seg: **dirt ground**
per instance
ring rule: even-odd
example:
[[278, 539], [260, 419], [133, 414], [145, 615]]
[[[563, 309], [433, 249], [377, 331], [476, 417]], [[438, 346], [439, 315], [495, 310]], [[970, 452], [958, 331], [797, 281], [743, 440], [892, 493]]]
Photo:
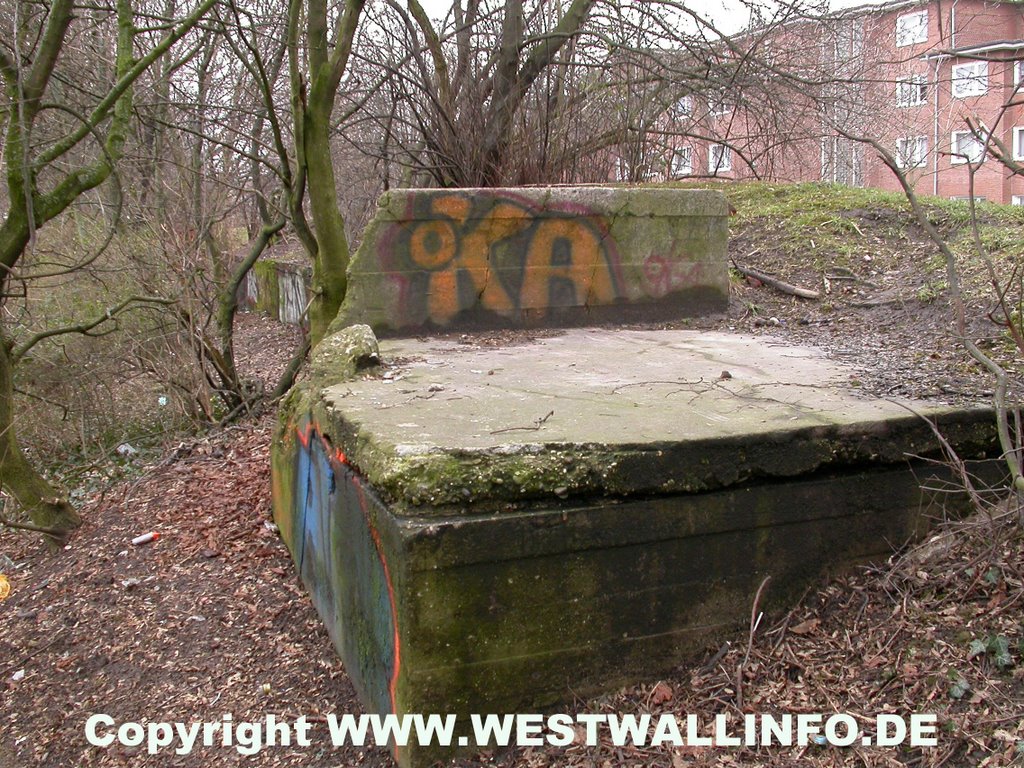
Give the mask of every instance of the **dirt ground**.
[[[272, 748], [246, 758], [229, 749], [210, 749], [186, 757], [122, 747], [94, 748], [85, 744], [84, 723], [95, 712], [123, 720], [217, 721], [230, 712], [235, 721], [258, 719], [270, 711], [283, 719], [361, 711], [357, 697], [270, 522], [268, 451], [273, 415], [263, 413], [216, 434], [187, 441], [127, 482], [94, 494], [84, 506], [85, 524], [66, 551], [52, 554], [35, 537], [0, 532], [0, 551], [13, 561], [10, 595], [0, 606], [0, 768], [98, 766], [390, 766], [392, 758], [381, 748]], [[665, 678], [568, 706], [565, 711], [695, 714], [708, 723], [720, 712], [849, 712], [866, 726], [877, 712], [933, 712], [939, 716], [939, 745], [931, 748], [620, 748], [612, 745], [530, 748], [481, 755], [469, 765], [623, 767], [709, 765], [824, 766], [998, 766], [1024, 763], [1024, 536], [1005, 510], [999, 519], [981, 519], [941, 532], [926, 551], [822, 583], [787, 615], [767, 617], [752, 634], [744, 631]], [[909, 264], [931, 251], [920, 237], [903, 244], [911, 258], [891, 265], [881, 257], [825, 283], [827, 270], [797, 267], [767, 247], [772, 232], [753, 228], [733, 240], [732, 256], [738, 262], [823, 292], [819, 300], [797, 299], [751, 280], [738, 280], [728, 316], [679, 326], [730, 328], [819, 344], [851, 366], [851, 375], [870, 396], [910, 395], [960, 402], [986, 398], [991, 381], [965, 357], [949, 333], [949, 310], [942, 298], [934, 299]], [[252, 316], [242, 320], [240, 360], [270, 377], [294, 341], [293, 332]], [[1002, 330], [982, 319], [973, 332], [997, 346]], [[151, 545], [131, 546], [131, 538], [153, 529], [162, 535]], [[481, 341], [500, 344], [501, 333]]]

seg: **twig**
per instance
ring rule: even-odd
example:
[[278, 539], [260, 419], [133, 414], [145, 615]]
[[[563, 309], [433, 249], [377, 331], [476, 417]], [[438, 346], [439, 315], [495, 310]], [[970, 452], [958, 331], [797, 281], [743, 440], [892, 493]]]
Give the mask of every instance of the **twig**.
[[58, 634], [49, 642], [33, 651], [20, 659], [16, 662], [5, 667], [1, 676], [6, 677], [8, 672], [22, 666], [32, 659], [55, 645], [58, 641], [63, 640], [65, 636], [65, 632], [58, 632]]
[[548, 412], [545, 416], [535, 420], [533, 426], [517, 427], [512, 427], [491, 431], [490, 434], [492, 435], [514, 431], [537, 431], [547, 422], [550, 417], [554, 415], [554, 410]]
[[813, 290], [793, 285], [780, 280], [758, 270], [738, 265], [733, 259], [732, 261], [733, 267], [742, 275], [756, 279], [784, 293], [806, 299], [820, 299], [820, 292]]
[[702, 377], [694, 381], [680, 380], [648, 380], [628, 383], [620, 385], [611, 390], [611, 394], [617, 394], [622, 390], [632, 387], [643, 386], [664, 385], [668, 384], [686, 386], [693, 386], [704, 383], [704, 378]]
[[726, 654], [731, 649], [732, 645], [730, 641], [725, 641], [725, 642], [713, 657], [705, 664], [701, 668], [702, 671], [708, 671], [714, 668], [717, 664]]
[[764, 614], [758, 612], [758, 607], [763, 590], [771, 579], [770, 575], [763, 579], [756, 593], [752, 606], [750, 625], [747, 645], [744, 657], [737, 669], [736, 676], [736, 703], [737, 709], [742, 710], [743, 704], [743, 697], [742, 688], [744, 671], [749, 658], [754, 636]]
[[787, 636], [787, 631], [792, 619], [798, 608], [802, 605], [813, 587], [809, 585], [804, 591], [799, 600], [795, 601], [796, 607], [790, 610], [786, 615], [782, 621], [766, 633], [765, 635], [778, 634], [778, 639], [773, 646], [771, 650], [772, 654], [776, 653], [781, 645], [785, 640]]

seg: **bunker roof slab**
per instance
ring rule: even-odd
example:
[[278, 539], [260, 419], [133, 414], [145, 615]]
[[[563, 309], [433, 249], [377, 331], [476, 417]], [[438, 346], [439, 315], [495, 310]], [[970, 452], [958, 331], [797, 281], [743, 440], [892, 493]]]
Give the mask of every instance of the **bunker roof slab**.
[[986, 407], [949, 407], [938, 403], [871, 399], [856, 390], [855, 371], [827, 358], [819, 348], [789, 345], [770, 337], [700, 331], [579, 329], [495, 347], [468, 340], [391, 339], [380, 343], [385, 366], [377, 375], [323, 388], [317, 410], [322, 430], [381, 493], [413, 515], [447, 514], [549, 496], [554, 501], [580, 496], [690, 493], [743, 484], [747, 481], [904, 463], [909, 456], [935, 454], [939, 446], [924, 416], [938, 423], [949, 441], [976, 454], [992, 441], [991, 415]]

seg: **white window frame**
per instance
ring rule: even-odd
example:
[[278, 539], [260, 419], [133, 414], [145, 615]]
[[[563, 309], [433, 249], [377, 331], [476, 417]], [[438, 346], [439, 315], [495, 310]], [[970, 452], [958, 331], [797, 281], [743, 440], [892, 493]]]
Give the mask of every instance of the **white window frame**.
[[692, 175], [693, 171], [693, 151], [692, 147], [687, 146], [683, 147], [678, 147], [673, 150], [670, 173], [672, 178], [677, 178]]
[[895, 34], [897, 48], [927, 42], [928, 36], [928, 9], [920, 11], [897, 16]]
[[897, 139], [896, 156], [897, 165], [903, 169], [909, 169], [925, 167], [927, 162], [928, 149], [926, 136], [915, 136]]
[[676, 116], [681, 117], [687, 117], [693, 114], [693, 99], [691, 95], [683, 95], [675, 103], [673, 108]]
[[912, 107], [924, 105], [927, 100], [927, 76], [923, 74], [914, 74], [896, 80], [896, 106], [901, 107]]
[[951, 73], [951, 94], [953, 98], [964, 98], [980, 96], [988, 93], [988, 61], [970, 61], [952, 65]]
[[1015, 88], [1017, 88], [1021, 86], [1022, 81], [1024, 81], [1024, 60], [1012, 61], [1013, 73], [1013, 80]]
[[[984, 162], [986, 155], [984, 152], [985, 142], [971, 131], [954, 131], [951, 135], [950, 154], [951, 152], [951, 164], [956, 165], [966, 164], [969, 162], [973, 163]], [[962, 154], [958, 154], [959, 147], [958, 136], [970, 136], [982, 148], [983, 154], [977, 159], [966, 157]]]
[[1015, 195], [1017, 194], [1011, 196], [1011, 205], [1016, 206], [1024, 206], [1024, 195]]
[[1018, 127], [1020, 126], [1012, 128], [1012, 156], [1015, 161], [1024, 161], [1024, 127]]
[[707, 101], [708, 115], [717, 118], [728, 114], [732, 110], [732, 105], [726, 99], [726, 93], [723, 91], [713, 92], [708, 95]]
[[[711, 144], [708, 148], [708, 171], [712, 176], [717, 175], [722, 172], [730, 172], [732, 169], [732, 153], [731, 148], [723, 144]], [[716, 150], [718, 155], [717, 161], [715, 160]]]

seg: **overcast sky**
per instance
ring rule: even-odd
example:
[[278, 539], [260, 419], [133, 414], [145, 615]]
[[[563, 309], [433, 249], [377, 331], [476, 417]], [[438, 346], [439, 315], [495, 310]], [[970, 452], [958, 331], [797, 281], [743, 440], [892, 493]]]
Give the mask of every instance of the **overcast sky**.
[[[746, 26], [749, 20], [749, 15], [739, 0], [691, 0], [688, 4], [690, 8], [709, 17], [719, 29], [727, 33], [736, 32]], [[433, 18], [442, 18], [451, 7], [451, 0], [421, 0], [421, 4]], [[864, 5], [877, 5], [887, 0], [830, 0], [832, 9], [838, 9]]]

